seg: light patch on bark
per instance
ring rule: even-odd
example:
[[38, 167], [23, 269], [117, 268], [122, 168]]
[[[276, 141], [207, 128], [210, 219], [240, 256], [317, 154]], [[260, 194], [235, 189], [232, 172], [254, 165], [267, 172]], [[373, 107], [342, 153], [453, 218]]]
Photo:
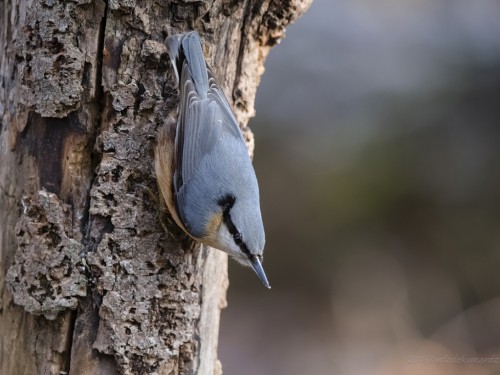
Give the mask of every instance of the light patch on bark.
[[[93, 34], [99, 21], [93, 18], [94, 7], [87, 4], [89, 1], [68, 2], [64, 1], [32, 1], [20, 9], [20, 17], [24, 19], [24, 30], [16, 41], [16, 45], [20, 60], [19, 67], [21, 84], [18, 99], [23, 106], [36, 112], [44, 117], [65, 117], [71, 112], [80, 107], [84, 90], [81, 82], [88, 78], [83, 75], [90, 73], [84, 69], [89, 69], [91, 65], [85, 68], [85, 64], [94, 57], [88, 54], [96, 49], [95, 41], [87, 40], [85, 33]], [[93, 28], [82, 33], [81, 19], [86, 20]], [[104, 6], [103, 2], [98, 1], [96, 6]], [[79, 17], [73, 16], [79, 13]]]
[[10, 268], [7, 274], [7, 284], [16, 304], [23, 306], [26, 311], [38, 315], [42, 314], [48, 319], [55, 319], [58, 313], [67, 309], [75, 309], [78, 304], [78, 298], [86, 296], [87, 281], [81, 256], [83, 245], [71, 237], [71, 208], [59, 200], [56, 195], [45, 191], [40, 191], [38, 197], [33, 200], [27, 197], [23, 199], [23, 213], [16, 227], [16, 233], [18, 246], [14, 263]]

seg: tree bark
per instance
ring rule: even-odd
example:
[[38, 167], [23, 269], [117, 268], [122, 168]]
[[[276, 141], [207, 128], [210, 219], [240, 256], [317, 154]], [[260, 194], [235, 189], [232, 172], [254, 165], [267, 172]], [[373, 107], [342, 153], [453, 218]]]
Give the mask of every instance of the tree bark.
[[220, 309], [226, 305], [227, 259], [225, 253], [194, 244], [172, 224], [165, 233], [161, 224], [152, 153], [157, 129], [177, 105], [177, 92], [164, 41], [165, 36], [192, 29], [200, 31], [207, 60], [232, 104], [252, 154], [254, 137], [246, 125], [252, 115], [255, 93], [269, 49], [283, 37], [284, 27], [305, 11], [311, 0], [173, 0], [169, 1], [103, 0], [0, 0], [0, 116], [3, 122], [0, 131], [0, 300], [0, 374], [221, 374], [216, 352]]

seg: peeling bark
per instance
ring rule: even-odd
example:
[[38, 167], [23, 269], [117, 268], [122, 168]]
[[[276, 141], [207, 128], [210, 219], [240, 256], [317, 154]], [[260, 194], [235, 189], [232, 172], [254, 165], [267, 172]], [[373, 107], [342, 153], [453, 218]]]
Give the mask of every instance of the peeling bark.
[[162, 229], [153, 164], [153, 148], [157, 129], [177, 105], [177, 91], [164, 43], [165, 36], [195, 28], [203, 38], [205, 54], [233, 106], [250, 150], [253, 154], [253, 135], [246, 125], [253, 112], [255, 93], [269, 49], [283, 37], [284, 27], [306, 10], [310, 0], [222, 0], [188, 1], [83, 0], [65, 1], [4, 0], [0, 2], [0, 118], [0, 215], [3, 229], [0, 233], [0, 374], [9, 374], [191, 374], [221, 374], [221, 366], [217, 359], [217, 341], [220, 309], [226, 305], [227, 259], [225, 253], [196, 245], [171, 224], [167, 233]]
[[38, 315], [43, 314], [47, 319], [54, 320], [59, 312], [76, 308], [78, 304], [78, 297], [86, 297], [87, 282], [82, 261], [80, 254], [84, 247], [80, 242], [70, 237], [72, 229], [71, 225], [70, 206], [61, 202], [56, 195], [41, 190], [35, 203], [29, 197], [22, 200], [23, 212], [16, 227], [16, 234], [18, 249], [15, 255], [15, 261], [7, 273], [6, 281], [15, 303], [22, 306], [27, 312]]

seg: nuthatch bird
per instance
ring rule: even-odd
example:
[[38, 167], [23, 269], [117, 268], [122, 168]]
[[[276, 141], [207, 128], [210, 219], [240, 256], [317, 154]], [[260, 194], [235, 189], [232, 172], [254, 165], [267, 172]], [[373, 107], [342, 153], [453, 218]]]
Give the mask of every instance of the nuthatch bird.
[[262, 266], [262, 257], [265, 241], [265, 235], [261, 215], [257, 179], [241, 131], [225, 96], [214, 77], [204, 58], [199, 37], [195, 31], [168, 37], [166, 42], [179, 87], [180, 100], [177, 119], [169, 119], [159, 132], [155, 149], [155, 169], [159, 187], [168, 209], [177, 225], [197, 241], [225, 252], [244, 265], [251, 266], [266, 287], [271, 288]]

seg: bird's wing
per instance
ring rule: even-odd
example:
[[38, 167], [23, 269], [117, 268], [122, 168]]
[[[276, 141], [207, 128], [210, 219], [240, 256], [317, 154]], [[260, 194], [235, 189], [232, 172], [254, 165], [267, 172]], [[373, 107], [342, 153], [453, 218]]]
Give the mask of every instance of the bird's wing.
[[244, 145], [244, 141], [237, 121], [234, 116], [233, 112], [229, 104], [225, 95], [219, 86], [212, 73], [211, 70], [207, 68], [208, 75], [209, 81], [209, 88], [207, 97], [217, 103], [219, 108], [221, 112], [221, 116], [224, 118], [226, 127], [225, 131], [229, 132], [236, 137], [241, 139]]
[[219, 148], [215, 153], [214, 150], [218, 142], [230, 141], [233, 146], [235, 140], [245, 147], [242, 135], [229, 105], [223, 93], [209, 71], [209, 89], [205, 99], [200, 96], [188, 74], [188, 69], [183, 69], [181, 80], [181, 97], [179, 118], [176, 138], [175, 157], [176, 174], [174, 178], [174, 186], [176, 193], [180, 192], [183, 186], [187, 184], [199, 167], [202, 161], [207, 158], [215, 158], [225, 151]]

